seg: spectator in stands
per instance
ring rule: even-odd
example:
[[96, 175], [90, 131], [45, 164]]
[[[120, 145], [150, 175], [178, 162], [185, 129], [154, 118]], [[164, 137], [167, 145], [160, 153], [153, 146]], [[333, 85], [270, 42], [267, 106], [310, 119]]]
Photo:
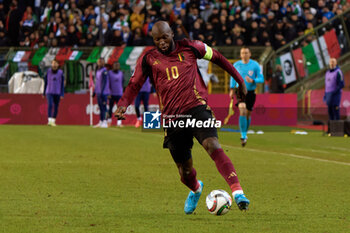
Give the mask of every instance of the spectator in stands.
[[27, 6], [26, 10], [23, 14], [23, 16], [21, 22], [22, 23], [28, 19], [28, 15], [32, 16], [31, 17], [31, 19], [32, 19], [36, 22], [38, 21], [35, 14], [34, 16], [33, 13], [31, 6]]
[[67, 2], [66, 4], [66, 0], [58, 0], [60, 1], [56, 3], [54, 9], [55, 12], [60, 12], [62, 9], [67, 11], [69, 8], [69, 6]]
[[[142, 41], [133, 42], [128, 44], [150, 45], [154, 44], [148, 32], [156, 20], [162, 19], [169, 21], [176, 35], [178, 22], [181, 22], [183, 34], [187, 37], [202, 40], [215, 45], [228, 45], [231, 39], [233, 45], [249, 44], [253, 45], [273, 45], [275, 49], [303, 34], [305, 30], [309, 31], [314, 27], [323, 22], [328, 22], [331, 18], [344, 12], [350, 5], [347, 1], [300, 1], [296, 0], [270, 1], [261, 1], [257, 0], [245, 1], [234, 0], [230, 2], [203, 0], [199, 1], [167, 0], [143, 0], [139, 1], [117, 0], [107, 0], [101, 6], [98, 0], [35, 0], [21, 2], [21, 9], [17, 8], [17, 0], [6, 0], [11, 3], [10, 9], [0, 1], [0, 19], [5, 27], [3, 38], [9, 38], [12, 44], [16, 45], [20, 39], [22, 41], [34, 31], [39, 30], [43, 42], [49, 41], [43, 38], [54, 31], [60, 44], [70, 43], [60, 35], [60, 23], [69, 32], [70, 25], [74, 24], [79, 41], [78, 46], [87, 46], [106, 45], [111, 41], [90, 32], [91, 27], [98, 32], [101, 28], [106, 32], [104, 21], [108, 21], [108, 28], [112, 30], [122, 30], [122, 26], [129, 26], [129, 32], [121, 34], [123, 38], [140, 38], [140, 34], [135, 28], [142, 28]], [[262, 35], [265, 30], [269, 32], [269, 38], [264, 37], [262, 42]], [[207, 32], [206, 25], [209, 21], [212, 30]], [[22, 21], [21, 34], [18, 30], [20, 20]], [[95, 19], [95, 24], [91, 25], [91, 19]], [[238, 33], [236, 24], [242, 29]], [[28, 15], [32, 15], [32, 19], [27, 20]], [[337, 26], [337, 21], [332, 24]]]
[[203, 34], [203, 29], [202, 31], [200, 20], [196, 20], [194, 24], [192, 32], [190, 32], [190, 35], [189, 35], [192, 40], [200, 40], [199, 37], [200, 34], [204, 35]]
[[5, 21], [6, 23], [6, 15], [3, 3], [1, 1], [0, 3], [0, 21], [4, 24]]
[[11, 45], [16, 46], [18, 45], [19, 34], [20, 32], [19, 30], [20, 28], [21, 14], [17, 7], [17, 1], [15, 0], [13, 0], [6, 20], [6, 31], [8, 32], [9, 40], [11, 44]]
[[187, 36], [185, 35], [183, 30], [182, 27], [177, 27], [175, 33], [174, 39], [175, 41], [177, 40], [181, 40], [187, 38]]
[[[100, 7], [99, 11], [100, 11], [96, 18], [96, 23], [97, 25], [101, 25], [103, 23], [101, 22], [107, 21], [107, 23], [109, 19], [109, 15], [105, 12], [105, 7], [104, 5]], [[104, 18], [104, 21], [100, 19], [102, 17], [99, 17], [102, 16], [103, 20]]]
[[107, 44], [108, 41], [111, 36], [111, 32], [112, 33], [109, 27], [108, 26], [108, 22], [106, 21], [102, 23], [101, 34], [102, 32], [102, 39], [101, 43], [103, 44]]
[[95, 18], [92, 18], [90, 21], [90, 23], [87, 29], [87, 38], [89, 45], [93, 46], [95, 45], [95, 41], [98, 39], [99, 33], [99, 29], [96, 24]]
[[37, 49], [39, 48], [38, 45], [40, 37], [39, 32], [40, 31], [36, 31], [32, 33], [32, 35], [31, 33], [29, 37], [30, 41], [30, 47]]
[[342, 91], [343, 86], [344, 88], [344, 77], [342, 71], [341, 71], [339, 66], [337, 66], [337, 62], [336, 58], [330, 58], [329, 63], [329, 70], [326, 72], [325, 77], [325, 91], [324, 100], [328, 107], [328, 110], [329, 120], [339, 120], [340, 118], [340, 108], [339, 110], [341, 97]]
[[282, 72], [282, 66], [280, 65], [276, 65], [276, 70], [272, 75], [270, 85], [270, 92], [273, 93], [284, 93], [284, 80]]
[[71, 18], [75, 18], [76, 16], [81, 17], [82, 17], [82, 12], [79, 8], [78, 9], [76, 4], [73, 0], [73, 3], [71, 0], [70, 4], [70, 8], [67, 12], [68, 17]]
[[52, 1], [48, 1], [46, 7], [44, 9], [43, 13], [40, 17], [40, 22], [44, 23], [44, 24], [50, 20], [50, 18], [53, 14], [53, 3]]
[[77, 46], [79, 43], [79, 38], [78, 38], [76, 29], [74, 25], [70, 25], [68, 29], [66, 40], [66, 45], [71, 46]]
[[180, 0], [175, 0], [175, 4], [173, 5], [173, 9], [172, 11], [175, 16], [179, 16], [182, 9], [186, 9], [186, 2], [184, 2]]
[[128, 45], [132, 44], [131, 40], [132, 36], [131, 38], [131, 32], [129, 27], [127, 26], [122, 26], [122, 36], [123, 40], [122, 44], [124, 44]]
[[133, 35], [132, 33], [132, 38], [130, 40], [131, 44], [129, 45], [134, 46], [140, 46], [144, 44], [142, 32], [141, 28], [136, 28], [134, 31]]
[[[284, 33], [284, 37], [287, 43], [292, 41], [294, 39], [298, 37], [298, 35], [297, 26], [296, 28], [291, 20], [287, 20], [286, 25], [285, 23]], [[311, 24], [310, 27], [311, 27], [310, 29], [311, 31], [313, 27], [311, 23], [309, 24]], [[305, 33], [306, 35], [306, 30]]]
[[7, 46], [8, 44], [8, 40], [6, 36], [6, 32], [5, 27], [2, 21], [0, 19], [0, 46]]
[[30, 40], [28, 36], [25, 36], [21, 38], [19, 42], [19, 46], [24, 47], [29, 47], [30, 45]]
[[131, 30], [133, 31], [137, 28], [141, 28], [144, 22], [145, 16], [145, 14], [141, 12], [141, 7], [136, 5], [133, 8], [133, 12], [130, 17], [131, 26]]
[[124, 44], [124, 43], [122, 35], [121, 30], [114, 30], [110, 39], [107, 44], [113, 46], [120, 46]]
[[34, 30], [35, 22], [32, 17], [32, 14], [28, 13], [25, 20], [20, 22], [21, 28], [21, 33], [26, 34], [24, 35], [28, 35], [28, 34], [33, 32]]

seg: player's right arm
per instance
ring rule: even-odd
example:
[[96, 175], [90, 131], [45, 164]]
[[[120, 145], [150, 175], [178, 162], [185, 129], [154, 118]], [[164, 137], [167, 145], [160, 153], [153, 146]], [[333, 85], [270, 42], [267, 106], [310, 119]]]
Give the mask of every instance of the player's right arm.
[[124, 113], [125, 113], [128, 106], [132, 103], [139, 91], [142, 87], [148, 76], [148, 70], [149, 68], [146, 59], [146, 55], [138, 58], [134, 73], [130, 79], [129, 83], [117, 105], [118, 107], [115, 113], [115, 116], [119, 119], [125, 119]]

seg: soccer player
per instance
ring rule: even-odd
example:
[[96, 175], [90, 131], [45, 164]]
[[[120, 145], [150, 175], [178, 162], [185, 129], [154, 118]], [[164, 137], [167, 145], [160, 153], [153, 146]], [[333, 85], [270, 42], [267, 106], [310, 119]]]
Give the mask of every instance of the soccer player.
[[[344, 86], [344, 77], [342, 72], [337, 64], [337, 60], [334, 58], [330, 58], [329, 63], [329, 70], [326, 72], [325, 77], [325, 91], [324, 100], [328, 106], [328, 110], [329, 120], [339, 120], [340, 118], [340, 113], [339, 108], [341, 99], [342, 89]], [[329, 126], [328, 128], [328, 134], [329, 132]]]
[[100, 113], [100, 119], [99, 123], [94, 127], [108, 128], [107, 119], [106, 121], [107, 105], [107, 99], [110, 94], [108, 72], [105, 66], [105, 63], [104, 58], [99, 58], [97, 62], [97, 68], [95, 76], [95, 88], [93, 96], [97, 95], [98, 107], [99, 105]]
[[[243, 78], [247, 87], [248, 92], [246, 96], [245, 101], [239, 100], [237, 104], [239, 109], [240, 114], [239, 121], [239, 126], [241, 134], [241, 144], [244, 148], [247, 142], [247, 132], [249, 128], [251, 120], [251, 114], [253, 107], [255, 103], [256, 97], [255, 91], [257, 83], [263, 83], [264, 79], [259, 63], [251, 59], [250, 60], [251, 54], [250, 49], [246, 47], [241, 47], [240, 54], [241, 60], [235, 62], [233, 66], [234, 66]], [[231, 76], [230, 85], [230, 92], [229, 94], [232, 99], [234, 95], [234, 88], [237, 87], [237, 83], [235, 79]]]
[[[108, 75], [110, 87], [110, 92], [111, 96], [109, 100], [109, 105], [108, 124], [110, 125], [112, 121], [112, 112], [114, 104], [117, 104], [123, 93], [124, 75], [122, 71], [120, 69], [120, 65], [117, 61], [113, 63], [112, 70], [108, 70]], [[118, 127], [122, 127], [122, 122], [121, 120], [117, 120], [117, 125]]]
[[151, 90], [151, 84], [148, 78], [144, 84], [143, 85], [135, 100], [135, 110], [137, 118], [135, 125], [136, 128], [140, 127], [142, 124], [142, 120], [140, 112], [140, 104], [142, 100], [144, 107], [144, 111], [146, 112], [148, 111], [149, 99], [150, 94]]
[[56, 126], [56, 119], [57, 117], [60, 100], [61, 99], [63, 99], [64, 93], [64, 75], [63, 71], [59, 68], [59, 64], [57, 60], [53, 60], [51, 63], [51, 68], [48, 69], [47, 73], [44, 78], [44, 89], [43, 96], [44, 98], [46, 94], [48, 105], [48, 125], [51, 126]]
[[[157, 21], [152, 28], [152, 35], [156, 48], [149, 51], [139, 58], [133, 75], [121, 99], [118, 104], [118, 108], [115, 114], [118, 118], [125, 119], [124, 114], [128, 105], [130, 105], [145, 81], [149, 77], [158, 94], [163, 117], [174, 115], [191, 115], [193, 119], [198, 121], [203, 120], [214, 119], [211, 111], [207, 103], [207, 98], [208, 94], [204, 83], [199, 73], [196, 60], [203, 58], [209, 60], [218, 65], [225, 70], [236, 79], [239, 84], [237, 97], [244, 99], [247, 91], [242, 78], [232, 65], [217, 51], [208, 46], [202, 42], [198, 41], [183, 40], [175, 42], [173, 32], [167, 22], [163, 21]], [[237, 174], [231, 161], [222, 148], [218, 141], [217, 128], [166, 128], [163, 147], [168, 148], [177, 166], [182, 182], [191, 190], [185, 202], [184, 210], [186, 214], [191, 214], [195, 209], [203, 189], [203, 182], [198, 180], [196, 176], [196, 171], [193, 166], [191, 151], [193, 144], [193, 138], [194, 136], [207, 152], [215, 163], [218, 170], [230, 187], [235, 201], [240, 210], [244, 210], [248, 209], [249, 201], [245, 196], [238, 179]], [[172, 119], [165, 119], [169, 121]]]

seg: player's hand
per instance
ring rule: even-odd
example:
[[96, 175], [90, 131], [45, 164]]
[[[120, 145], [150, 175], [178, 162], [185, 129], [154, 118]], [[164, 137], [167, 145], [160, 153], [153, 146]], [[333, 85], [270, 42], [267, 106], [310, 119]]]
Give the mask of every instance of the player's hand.
[[63, 97], [62, 95], [60, 98], [61, 100], [65, 98]]
[[253, 79], [248, 76], [245, 77], [245, 78], [248, 83], [252, 83], [255, 81]]
[[45, 99], [45, 95], [42, 95], [42, 99]]
[[119, 106], [114, 114], [116, 118], [117, 116], [118, 120], [124, 120], [125, 118], [124, 114], [126, 111], [126, 107], [120, 106], [120, 108]]
[[243, 82], [237, 89], [237, 93], [236, 93], [238, 101], [239, 102], [245, 102], [246, 95], [247, 93], [247, 89], [245, 83]]
[[110, 99], [111, 99], [111, 95], [108, 95], [107, 98]]

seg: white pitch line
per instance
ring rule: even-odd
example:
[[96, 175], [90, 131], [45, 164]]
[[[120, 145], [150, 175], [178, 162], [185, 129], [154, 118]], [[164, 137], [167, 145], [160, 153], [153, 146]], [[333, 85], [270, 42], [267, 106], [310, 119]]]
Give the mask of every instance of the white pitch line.
[[323, 148], [326, 148], [336, 150], [344, 151], [349, 152], [349, 149], [340, 147], [328, 146]]
[[269, 151], [257, 149], [247, 148], [246, 147], [244, 148], [236, 147], [228, 145], [221, 144], [221, 145], [229, 148], [242, 150], [246, 150], [254, 152], [259, 152], [273, 154], [281, 155], [286, 156], [302, 159], [304, 159], [316, 161], [331, 163], [342, 165], [350, 166], [350, 163], [338, 161], [323, 159], [311, 157], [305, 156], [289, 153], [281, 152]]
[[[290, 153], [280, 152], [271, 151], [265, 150], [255, 149], [244, 147], [246, 148], [237, 147], [229, 145], [221, 144], [221, 146], [230, 148], [234, 149], [243, 150], [248, 150], [248, 151], [264, 153], [274, 154], [292, 157], [302, 159], [304, 159], [316, 161], [331, 163], [335, 164], [342, 165], [350, 166], [350, 163], [338, 161], [323, 159], [305, 156]], [[114, 127], [115, 130], [120, 131], [127, 132], [135, 134], [145, 134], [144, 132], [137, 132], [133, 131], [119, 130], [115, 128]], [[160, 137], [164, 137], [163, 136], [158, 134], [152, 133], [146, 133], [149, 135]]]
[[312, 149], [300, 148], [295, 148], [295, 150], [302, 151], [311, 152], [318, 153], [329, 154], [341, 156], [348, 156], [347, 154], [336, 152], [325, 151]]

